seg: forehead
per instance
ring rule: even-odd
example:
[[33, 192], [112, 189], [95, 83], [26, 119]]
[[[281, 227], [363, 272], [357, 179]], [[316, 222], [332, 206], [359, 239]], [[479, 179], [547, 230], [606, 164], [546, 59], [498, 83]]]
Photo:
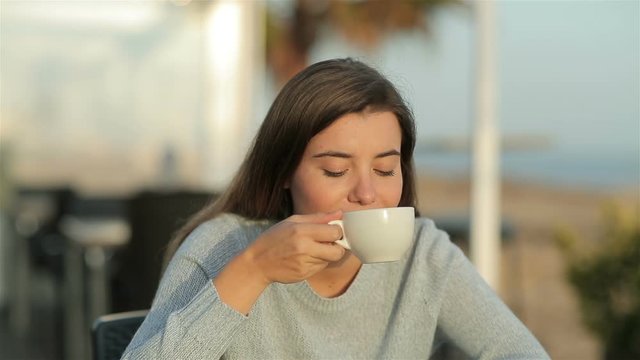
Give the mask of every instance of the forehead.
[[352, 113], [346, 114], [340, 117], [329, 126], [313, 137], [310, 141], [307, 147], [307, 151], [340, 150], [353, 152], [366, 149], [386, 151], [392, 149], [400, 151], [401, 139], [401, 129], [397, 118], [394, 113], [387, 111], [380, 112], [368, 112]]

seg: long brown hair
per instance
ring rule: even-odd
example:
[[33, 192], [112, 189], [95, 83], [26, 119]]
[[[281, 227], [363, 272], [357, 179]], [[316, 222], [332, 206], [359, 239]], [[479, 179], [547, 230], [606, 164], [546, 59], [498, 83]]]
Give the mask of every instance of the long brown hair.
[[217, 201], [205, 207], [193, 216], [177, 233], [168, 246], [165, 258], [165, 266], [188, 234], [202, 223], [223, 213], [232, 213], [251, 219], [282, 220], [292, 214], [292, 203], [289, 190], [284, 187], [297, 168], [309, 140], [344, 114], [366, 111], [390, 111], [396, 115], [402, 132], [401, 153], [401, 169], [403, 177], [403, 187], [399, 206], [416, 206], [416, 197], [413, 152], [415, 144], [415, 125], [413, 114], [391, 82], [374, 69], [359, 61], [348, 58], [323, 61], [309, 66], [291, 79], [278, 94], [267, 114], [246, 157], [228, 188]]

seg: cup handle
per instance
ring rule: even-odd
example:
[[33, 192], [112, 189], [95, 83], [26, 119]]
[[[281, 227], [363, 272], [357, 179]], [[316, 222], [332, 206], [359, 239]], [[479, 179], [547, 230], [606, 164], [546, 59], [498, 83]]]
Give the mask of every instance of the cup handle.
[[329, 224], [334, 225], [339, 225], [342, 229], [343, 234], [343, 238], [335, 241], [335, 243], [343, 247], [348, 250], [351, 250], [351, 248], [346, 238], [346, 237], [342, 220], [335, 220], [330, 222], [329, 223]]

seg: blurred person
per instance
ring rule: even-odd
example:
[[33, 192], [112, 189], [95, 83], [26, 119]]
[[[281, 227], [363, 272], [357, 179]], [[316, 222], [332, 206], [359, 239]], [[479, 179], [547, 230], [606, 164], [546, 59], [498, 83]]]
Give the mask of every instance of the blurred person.
[[167, 251], [169, 262], [148, 315], [125, 352], [124, 359], [311, 358], [424, 358], [432, 355], [446, 338], [473, 358], [549, 358], [537, 340], [487, 285], [461, 251], [429, 219], [417, 217], [412, 246], [400, 261], [367, 265], [334, 241], [342, 238], [341, 227], [327, 223], [342, 217], [343, 212], [386, 207], [416, 206], [414, 165], [415, 128], [413, 115], [393, 85], [377, 71], [352, 58], [322, 61], [303, 70], [286, 84], [273, 103], [248, 154], [227, 191], [218, 201], [200, 211], [178, 234]]

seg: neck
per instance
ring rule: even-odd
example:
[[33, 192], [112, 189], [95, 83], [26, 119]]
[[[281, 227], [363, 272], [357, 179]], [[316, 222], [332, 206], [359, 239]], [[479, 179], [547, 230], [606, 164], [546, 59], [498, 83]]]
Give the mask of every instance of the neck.
[[362, 264], [358, 258], [349, 252], [342, 260], [331, 264], [321, 271], [312, 276], [307, 280], [309, 284], [316, 293], [324, 297], [332, 298], [343, 294], [348, 288], [357, 274]]

